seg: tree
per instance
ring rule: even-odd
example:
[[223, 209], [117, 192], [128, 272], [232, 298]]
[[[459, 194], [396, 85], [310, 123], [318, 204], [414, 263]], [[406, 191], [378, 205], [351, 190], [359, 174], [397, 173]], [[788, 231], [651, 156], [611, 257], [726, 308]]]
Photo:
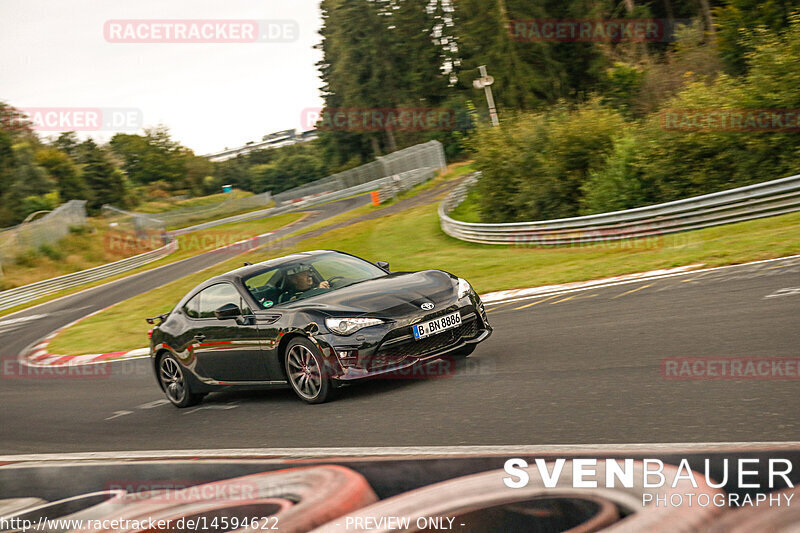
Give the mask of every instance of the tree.
[[124, 174], [113, 166], [104, 150], [96, 145], [92, 139], [88, 139], [79, 145], [79, 151], [83, 177], [91, 192], [91, 197], [87, 205], [88, 209], [95, 213], [105, 204], [124, 206], [127, 194]]
[[12, 140], [11, 135], [2, 129], [0, 129], [0, 227], [4, 227], [13, 224], [15, 217], [14, 213], [12, 209], [11, 195], [13, 184], [13, 157]]
[[89, 200], [91, 193], [89, 188], [81, 175], [78, 167], [66, 153], [53, 147], [49, 147], [38, 151], [36, 154], [36, 163], [47, 171], [51, 178], [55, 180], [60, 199], [64, 201], [75, 199]]
[[170, 138], [169, 131], [163, 127], [145, 129], [145, 135], [123, 134], [115, 134], [110, 143], [111, 150], [122, 160], [122, 168], [130, 180], [137, 185], [145, 185], [157, 181], [164, 181], [170, 184], [173, 190], [184, 189], [192, 185], [186, 180], [186, 148], [182, 147]]
[[286, 155], [271, 163], [252, 166], [249, 170], [252, 190], [257, 193], [268, 191], [278, 193], [309, 182], [325, 177], [325, 173], [320, 160], [308, 154], [296, 153]]
[[753, 0], [727, 0], [723, 6], [717, 7], [714, 11], [718, 28], [717, 39], [721, 58], [724, 62], [729, 73], [740, 75], [745, 72], [747, 64], [747, 54], [753, 50], [752, 32], [757, 28], [761, 27], [773, 32], [779, 32], [788, 26], [791, 14], [800, 10], [800, 0], [771, 0], [767, 1]]
[[[439, 2], [426, 0], [323, 0], [321, 6], [323, 19], [321, 48], [324, 59], [318, 64], [323, 82], [322, 92], [327, 110], [380, 110], [404, 108], [437, 107], [448, 98], [447, 77], [444, 72], [445, 57], [443, 41], [444, 15]], [[333, 128], [326, 129], [324, 120], [319, 143], [334, 167], [344, 167], [369, 161], [384, 153], [429, 139], [431, 133], [372, 125], [359, 131]]]
[[55, 183], [48, 175], [45, 169], [38, 165], [35, 158], [35, 154], [32, 146], [27, 143], [19, 143], [13, 146], [14, 165], [13, 172], [13, 186], [15, 193], [22, 197], [29, 196], [43, 195], [49, 193], [54, 189]]
[[68, 155], [73, 161], [77, 161], [78, 155], [78, 146], [80, 142], [75, 131], [70, 131], [61, 133], [57, 139], [53, 143], [55, 147]]

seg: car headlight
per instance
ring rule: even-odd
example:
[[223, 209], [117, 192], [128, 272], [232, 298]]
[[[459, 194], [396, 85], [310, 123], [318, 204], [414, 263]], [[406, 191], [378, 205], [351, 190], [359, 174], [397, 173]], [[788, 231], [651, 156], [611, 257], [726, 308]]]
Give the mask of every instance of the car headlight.
[[472, 289], [470, 283], [460, 277], [458, 280], [458, 299], [460, 299], [467, 295]]
[[333, 333], [341, 335], [348, 335], [363, 328], [381, 324], [385, 322], [384, 320], [372, 318], [327, 318], [325, 321], [326, 327]]

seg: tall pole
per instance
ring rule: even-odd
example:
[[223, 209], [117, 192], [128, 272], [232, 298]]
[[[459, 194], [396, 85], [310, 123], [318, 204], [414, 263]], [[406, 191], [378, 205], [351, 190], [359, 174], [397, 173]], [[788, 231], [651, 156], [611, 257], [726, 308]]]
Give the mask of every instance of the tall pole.
[[488, 76], [486, 66], [482, 64], [479, 68], [481, 78], [475, 81], [475, 86], [478, 88], [484, 88], [490, 115], [493, 126], [499, 126], [499, 121], [491, 87], [494, 81], [492, 77]]

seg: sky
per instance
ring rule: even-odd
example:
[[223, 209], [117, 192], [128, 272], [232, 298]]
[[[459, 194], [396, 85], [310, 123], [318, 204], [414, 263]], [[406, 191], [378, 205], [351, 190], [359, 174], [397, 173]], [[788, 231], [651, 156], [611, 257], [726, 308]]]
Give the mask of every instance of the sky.
[[[0, 100], [17, 108], [88, 108], [136, 110], [144, 126], [165, 125], [174, 139], [201, 155], [240, 145], [276, 131], [305, 126], [303, 110], [321, 107], [320, 80], [316, 65], [322, 55], [312, 47], [321, 40], [318, 32], [322, 21], [317, 0], [67, 0], [0, 0]], [[109, 42], [103, 32], [107, 21], [144, 20], [227, 20], [288, 21], [298, 30], [295, 40], [287, 42], [220, 43], [131, 43]], [[110, 138], [114, 129], [80, 133], [104, 142]], [[44, 138], [58, 133], [41, 131]]]

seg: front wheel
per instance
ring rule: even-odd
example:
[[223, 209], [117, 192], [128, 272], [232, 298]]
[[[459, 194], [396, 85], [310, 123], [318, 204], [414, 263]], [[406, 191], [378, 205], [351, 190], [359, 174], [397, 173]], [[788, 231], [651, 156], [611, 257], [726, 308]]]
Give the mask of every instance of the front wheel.
[[288, 380], [295, 393], [304, 401], [311, 404], [325, 403], [331, 397], [333, 389], [325, 367], [324, 361], [317, 347], [305, 338], [296, 338], [290, 342], [286, 349], [285, 362], [285, 368]]
[[158, 376], [167, 398], [174, 405], [180, 408], [190, 407], [200, 402], [204, 396], [203, 394], [193, 393], [180, 364], [171, 354], [166, 354], [159, 360], [159, 371]]

